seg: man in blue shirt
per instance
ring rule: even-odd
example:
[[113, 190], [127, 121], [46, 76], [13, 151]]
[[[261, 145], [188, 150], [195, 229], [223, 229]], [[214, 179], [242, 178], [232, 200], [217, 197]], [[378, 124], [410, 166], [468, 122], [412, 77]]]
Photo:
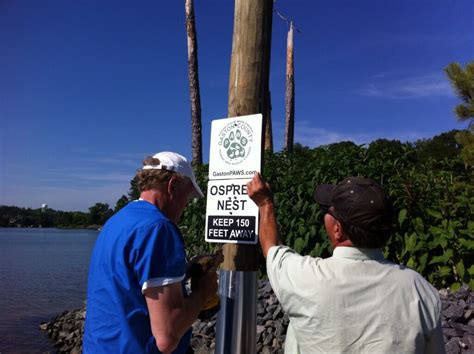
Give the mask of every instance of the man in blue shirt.
[[190, 351], [191, 328], [204, 304], [216, 294], [217, 288], [216, 268], [221, 259], [201, 277], [192, 281], [192, 293], [187, 297], [183, 286], [186, 270], [184, 242], [177, 225], [187, 204], [192, 198], [203, 197], [189, 162], [181, 155], [170, 152], [161, 152], [144, 161], [142, 170], [138, 171], [136, 177], [141, 199], [130, 203], [107, 222], [97, 240], [90, 263], [85, 330], [83, 342], [83, 353], [186, 353]]

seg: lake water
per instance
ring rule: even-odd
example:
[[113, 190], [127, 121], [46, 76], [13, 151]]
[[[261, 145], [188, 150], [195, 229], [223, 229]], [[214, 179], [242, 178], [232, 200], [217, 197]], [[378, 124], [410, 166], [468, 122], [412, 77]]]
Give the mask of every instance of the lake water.
[[99, 231], [87, 230], [30, 229], [0, 228], [0, 353], [34, 353], [55, 352], [44, 332], [39, 330], [40, 322], [49, 320], [61, 312], [81, 307], [86, 297], [87, 278], [89, 261], [94, 244]]

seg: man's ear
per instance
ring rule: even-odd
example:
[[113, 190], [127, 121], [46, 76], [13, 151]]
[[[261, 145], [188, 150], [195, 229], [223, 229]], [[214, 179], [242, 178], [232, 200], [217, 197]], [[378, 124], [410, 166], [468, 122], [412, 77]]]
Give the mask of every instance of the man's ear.
[[169, 180], [167, 186], [167, 190], [168, 194], [170, 197], [174, 197], [175, 194], [178, 187], [178, 180], [176, 176], [172, 176]]
[[335, 222], [333, 228], [334, 226], [334, 236], [337, 241], [340, 242], [344, 240], [344, 235], [341, 223], [338, 220], [334, 219]]
[[350, 240], [346, 235], [343, 228], [342, 224], [338, 221], [336, 221], [336, 228], [335, 237], [338, 242], [350, 241]]

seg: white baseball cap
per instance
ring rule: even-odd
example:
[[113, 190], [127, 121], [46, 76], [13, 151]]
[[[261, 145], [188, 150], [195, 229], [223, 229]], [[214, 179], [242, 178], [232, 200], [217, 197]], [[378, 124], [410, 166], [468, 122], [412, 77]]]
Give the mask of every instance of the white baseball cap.
[[191, 180], [194, 188], [194, 192], [192, 195], [193, 198], [203, 198], [204, 196], [196, 181], [194, 173], [191, 165], [184, 156], [177, 153], [171, 152], [159, 152], [152, 157], [160, 160], [160, 165], [147, 165], [143, 166], [142, 170], [155, 169], [160, 169], [175, 172], [187, 177]]

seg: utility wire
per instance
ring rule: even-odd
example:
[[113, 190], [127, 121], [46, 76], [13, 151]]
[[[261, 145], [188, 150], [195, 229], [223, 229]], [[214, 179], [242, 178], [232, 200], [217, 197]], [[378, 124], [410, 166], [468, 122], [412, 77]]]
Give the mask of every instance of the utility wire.
[[[287, 23], [288, 26], [291, 26], [289, 25], [293, 22], [290, 20], [289, 20], [284, 16], [276, 10], [274, 8], [274, 13], [282, 20]], [[300, 34], [304, 33], [296, 27], [294, 23], [293, 24], [293, 28]]]

